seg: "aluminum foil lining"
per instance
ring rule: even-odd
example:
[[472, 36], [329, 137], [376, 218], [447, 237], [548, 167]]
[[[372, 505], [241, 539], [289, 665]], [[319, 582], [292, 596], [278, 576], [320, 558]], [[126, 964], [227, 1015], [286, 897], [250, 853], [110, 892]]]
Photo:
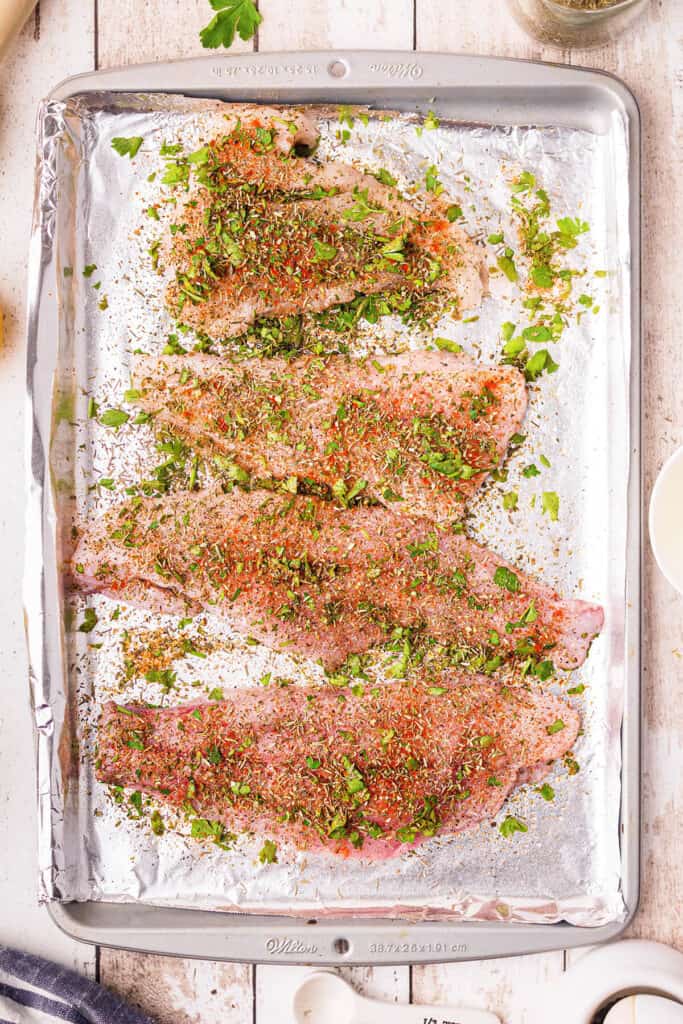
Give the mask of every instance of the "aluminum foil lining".
[[[529, 831], [506, 840], [492, 822], [464, 834], [438, 837], [393, 859], [373, 864], [279, 848], [278, 864], [262, 864], [257, 857], [264, 837], [240, 837], [231, 851], [191, 839], [183, 822], [156, 837], [147, 807], [139, 819], [126, 798], [119, 805], [94, 777], [95, 722], [103, 701], [147, 700], [168, 705], [207, 696], [213, 687], [253, 686], [267, 672], [302, 682], [324, 682], [321, 669], [248, 642], [208, 617], [193, 622], [189, 633], [211, 639], [207, 658], [185, 657], [172, 666], [178, 678], [172, 691], [125, 672], [124, 636], [158, 628], [180, 635], [178, 619], [135, 610], [99, 596], [85, 601], [64, 589], [59, 570], [70, 550], [72, 525], [100, 512], [157, 461], [151, 426], [108, 429], [87, 415], [90, 398], [102, 409], [121, 406], [133, 350], [160, 351], [174, 325], [163, 303], [164, 280], [152, 270], [148, 252], [161, 229], [143, 210], [159, 198], [162, 142], [180, 143], [189, 151], [202, 144], [201, 101], [169, 96], [91, 93], [63, 103], [47, 102], [40, 115], [37, 214], [31, 254], [31, 317], [38, 339], [28, 360], [33, 426], [28, 522], [29, 536], [26, 594], [39, 762], [40, 894], [46, 900], [132, 901], [186, 907], [294, 914], [390, 915], [598, 925], [623, 918], [619, 851], [620, 735], [625, 678], [624, 612], [629, 436], [628, 404], [630, 368], [628, 186], [614, 169], [627, 166], [625, 126], [618, 122], [606, 136], [557, 126], [509, 128], [448, 122], [426, 130], [411, 116], [356, 120], [345, 143], [337, 113], [321, 113], [319, 156], [388, 169], [408, 192], [433, 164], [446, 191], [463, 209], [467, 231], [484, 241], [493, 232], [516, 238], [510, 214], [510, 181], [523, 170], [531, 171], [550, 197], [554, 217], [579, 216], [591, 226], [567, 262], [586, 271], [577, 288], [592, 296], [595, 308], [572, 320], [552, 352], [560, 370], [531, 386], [525, 444], [507, 466], [507, 483], [487, 483], [471, 507], [471, 535], [564, 593], [601, 602], [607, 619], [584, 667], [557, 687], [586, 685], [578, 698], [584, 730], [573, 752], [581, 770], [571, 777], [560, 763], [550, 777], [556, 799], [545, 802], [532, 784], [516, 791], [502, 812], [524, 819]], [[427, 346], [434, 335], [449, 337], [481, 361], [500, 358], [502, 323], [529, 324], [520, 288], [498, 273], [481, 308], [459, 323], [447, 317], [425, 334], [389, 318], [362, 331], [355, 347], [379, 352]], [[110, 142], [115, 136], [144, 138], [135, 160], [117, 155]], [[556, 523], [541, 511], [541, 491], [557, 492], [561, 509]], [[91, 632], [78, 631], [88, 603], [99, 621]], [[510, 489], [519, 493], [517, 512], [503, 509], [502, 494]], [[534, 462], [542, 477], [525, 477], [522, 470]], [[114, 492], [95, 484], [103, 478], [114, 481]]]

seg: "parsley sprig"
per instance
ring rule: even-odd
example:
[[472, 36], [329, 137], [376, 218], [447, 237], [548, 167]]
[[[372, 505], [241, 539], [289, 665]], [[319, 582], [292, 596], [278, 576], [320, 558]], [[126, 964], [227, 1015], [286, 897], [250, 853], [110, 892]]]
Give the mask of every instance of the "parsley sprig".
[[252, 38], [263, 19], [253, 0], [210, 0], [211, 7], [217, 12], [211, 21], [200, 31], [200, 38], [202, 45], [206, 48], [216, 49], [221, 46], [228, 49], [232, 46], [236, 32], [244, 42]]

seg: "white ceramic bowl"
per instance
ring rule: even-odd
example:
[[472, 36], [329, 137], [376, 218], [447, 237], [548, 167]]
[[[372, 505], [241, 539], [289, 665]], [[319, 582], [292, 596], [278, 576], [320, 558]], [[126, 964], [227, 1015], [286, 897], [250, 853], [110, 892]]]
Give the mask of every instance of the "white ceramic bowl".
[[676, 590], [683, 594], [683, 445], [665, 462], [657, 478], [651, 494], [649, 512], [649, 529], [651, 546], [661, 572]]

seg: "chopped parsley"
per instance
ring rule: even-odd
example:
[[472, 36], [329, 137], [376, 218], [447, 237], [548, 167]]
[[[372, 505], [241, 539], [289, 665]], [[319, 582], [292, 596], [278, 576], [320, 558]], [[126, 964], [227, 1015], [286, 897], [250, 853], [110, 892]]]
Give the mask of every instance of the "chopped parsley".
[[315, 239], [314, 240], [314, 246], [315, 254], [311, 261], [313, 263], [333, 260], [337, 253], [337, 248], [333, 246]]
[[504, 274], [510, 282], [516, 282], [519, 277], [518, 271], [514, 259], [514, 253], [511, 248], [506, 247], [503, 253], [497, 257], [497, 264], [499, 268]]
[[130, 418], [129, 414], [122, 410], [118, 409], [108, 409], [99, 416], [99, 423], [104, 426], [117, 429], [121, 426], [128, 422]]
[[78, 629], [79, 632], [88, 633], [93, 630], [98, 621], [98, 618], [93, 608], [89, 607], [85, 609], [84, 618]]
[[425, 176], [425, 186], [428, 192], [432, 193], [433, 195], [438, 196], [445, 190], [439, 179], [436, 165], [430, 165], [427, 170]]
[[543, 514], [547, 513], [552, 521], [557, 521], [559, 513], [559, 497], [555, 491], [547, 491], [542, 493], [542, 497], [541, 501]]
[[271, 840], [266, 840], [261, 849], [258, 856], [260, 862], [264, 864], [269, 863], [267, 864], [277, 863], [277, 845]]
[[437, 349], [457, 354], [463, 351], [462, 346], [458, 343], [450, 339], [443, 337], [437, 337], [433, 339]]
[[165, 830], [165, 826], [161, 815], [158, 810], [154, 810], [151, 815], [150, 822], [153, 833], [158, 836], [164, 835]]
[[121, 156], [128, 156], [131, 160], [136, 156], [143, 142], [143, 138], [139, 136], [131, 137], [114, 137], [111, 141], [112, 148]]
[[578, 684], [566, 690], [569, 695], [578, 695], [582, 694], [585, 690], [585, 684]]
[[377, 172], [373, 172], [373, 176], [382, 184], [388, 187], [394, 187], [397, 183], [397, 179], [384, 168], [380, 168]]
[[514, 833], [519, 832], [524, 833], [528, 831], [528, 826], [523, 822], [514, 816], [508, 815], [500, 825], [499, 828], [500, 833], [506, 838], [511, 837]]
[[512, 593], [518, 592], [520, 588], [519, 580], [516, 574], [504, 566], [501, 566], [496, 569], [494, 576], [494, 583], [500, 587], [505, 589]]

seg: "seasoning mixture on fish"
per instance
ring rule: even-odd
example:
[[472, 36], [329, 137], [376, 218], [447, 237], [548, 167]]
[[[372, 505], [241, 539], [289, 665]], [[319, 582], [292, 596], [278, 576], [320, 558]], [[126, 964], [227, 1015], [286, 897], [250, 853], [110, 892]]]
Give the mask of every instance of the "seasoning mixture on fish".
[[387, 639], [396, 626], [415, 628], [442, 642], [493, 650], [494, 654], [549, 657], [563, 669], [580, 665], [604, 621], [601, 607], [578, 600], [566, 600], [459, 532], [439, 528], [431, 521], [397, 516], [380, 505], [341, 509], [319, 498], [262, 491], [244, 492], [236, 488], [232, 491], [177, 492], [160, 499], [135, 497], [86, 526], [73, 558], [74, 579], [85, 589], [100, 590], [126, 600], [130, 589], [146, 584], [155, 595], [155, 607], [166, 593], [174, 612], [181, 597], [192, 607], [223, 616], [238, 630], [276, 648], [288, 649], [320, 661], [329, 669], [339, 666], [345, 659]]
[[237, 690], [225, 701], [160, 709], [138, 704], [106, 704], [100, 721], [97, 774], [101, 781], [153, 794], [178, 810], [221, 823], [234, 831], [247, 831], [276, 836], [304, 849], [324, 849], [346, 856], [389, 858], [438, 834], [454, 833], [494, 818], [515, 785], [543, 777], [552, 761], [569, 752], [577, 736], [580, 718], [570, 705], [554, 696], [522, 687], [500, 688], [483, 679], [458, 684], [433, 689], [385, 685], [354, 696], [348, 691], [342, 696], [329, 688], [295, 687]]
[[514, 367], [480, 366], [461, 354], [421, 351], [361, 360], [337, 356], [229, 362], [220, 357], [200, 354], [134, 358], [133, 387], [140, 392], [140, 405], [161, 424], [225, 458], [257, 478], [288, 478], [293, 475], [323, 485], [341, 498], [353, 491], [391, 505], [396, 510], [440, 519], [461, 515], [466, 501], [504, 457], [511, 437], [520, 427], [527, 406], [524, 376]]
[[[211, 139], [185, 165], [190, 181], [187, 200], [179, 202], [160, 254], [175, 274], [166, 294], [169, 311], [184, 323], [216, 340], [242, 334], [256, 319], [319, 311], [351, 300], [357, 295], [405, 288], [410, 293], [446, 292], [457, 312], [479, 305], [487, 278], [483, 253], [453, 219], [454, 206], [427, 193], [419, 200], [407, 202], [394, 185], [339, 161], [320, 162], [309, 155], [319, 140], [315, 109], [279, 108], [227, 104], [198, 123], [200, 132]], [[187, 178], [180, 173], [181, 184], [187, 188]]]

